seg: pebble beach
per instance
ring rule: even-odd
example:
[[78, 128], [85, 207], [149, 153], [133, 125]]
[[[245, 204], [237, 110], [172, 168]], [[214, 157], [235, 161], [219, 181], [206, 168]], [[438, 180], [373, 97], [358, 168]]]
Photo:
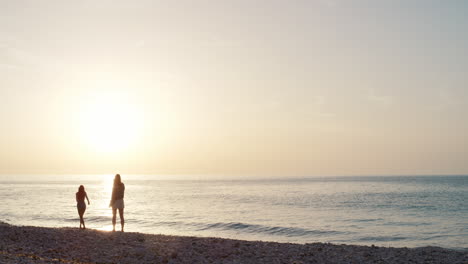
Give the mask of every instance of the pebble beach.
[[372, 246], [342, 245], [323, 243], [317, 243], [299, 244], [225, 239], [144, 234], [142, 233], [112, 232], [89, 229], [67, 228], [51, 228], [27, 226], [16, 226], [0, 222], [0, 263], [298, 263], [433, 263], [468, 264], [468, 252], [434, 247], [410, 248], [392, 248]]

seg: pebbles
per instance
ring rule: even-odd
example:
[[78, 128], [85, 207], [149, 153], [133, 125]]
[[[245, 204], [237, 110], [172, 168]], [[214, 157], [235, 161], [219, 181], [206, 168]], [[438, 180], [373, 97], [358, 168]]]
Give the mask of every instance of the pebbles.
[[182, 237], [134, 233], [108, 232], [93, 230], [82, 230], [75, 228], [50, 228], [13, 226], [0, 222], [0, 263], [145, 263], [320, 263], [435, 263], [468, 264], [468, 252], [451, 250], [435, 247], [413, 248], [390, 248], [370, 246], [340, 245], [325, 243], [299, 244], [245, 241], [215, 238]]

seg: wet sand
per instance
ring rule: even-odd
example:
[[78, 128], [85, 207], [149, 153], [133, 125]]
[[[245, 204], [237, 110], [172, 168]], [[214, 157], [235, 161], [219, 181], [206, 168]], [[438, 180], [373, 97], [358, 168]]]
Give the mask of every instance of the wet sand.
[[299, 244], [234, 240], [230, 239], [190, 237], [101, 231], [88, 229], [82, 230], [75, 228], [51, 228], [24, 226], [15, 226], [0, 222], [0, 263], [431, 263], [468, 264], [468, 251], [458, 251], [434, 247], [412, 248], [392, 248], [369, 246], [339, 245], [323, 243]]

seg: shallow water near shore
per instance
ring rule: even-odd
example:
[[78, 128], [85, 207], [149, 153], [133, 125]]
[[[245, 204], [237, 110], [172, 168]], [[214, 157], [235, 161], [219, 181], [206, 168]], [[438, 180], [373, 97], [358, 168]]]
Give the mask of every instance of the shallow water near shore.
[[[126, 186], [125, 201], [126, 231], [175, 235], [210, 236], [239, 239], [302, 243], [323, 242], [401, 247], [437, 246], [458, 249], [468, 249], [468, 225], [468, 176], [422, 176], [418, 177], [346, 177], [291, 179], [219, 181], [211, 180], [124, 180]], [[69, 181], [19, 181], [5, 180], [0, 182], [0, 220], [17, 225], [29, 225], [53, 227], [78, 226], [79, 222], [76, 209], [75, 194], [80, 184], [84, 184], [92, 205], [87, 208], [85, 219], [88, 228], [111, 230], [111, 211], [108, 207], [111, 189], [110, 181], [103, 180], [77, 182]]]

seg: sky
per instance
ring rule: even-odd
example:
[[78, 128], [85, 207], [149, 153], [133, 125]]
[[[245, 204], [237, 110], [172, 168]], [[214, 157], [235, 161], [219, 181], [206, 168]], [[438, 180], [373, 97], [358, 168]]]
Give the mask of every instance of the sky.
[[155, 175], [194, 175], [307, 176], [468, 174], [468, 73], [468, 2], [460, 0], [361, 1], [329, 0], [303, 1], [251, 0], [123, 1], [117, 0], [45, 1], [1, 0], [0, 5], [0, 170], [1, 175], [86, 174], [113, 173]]

